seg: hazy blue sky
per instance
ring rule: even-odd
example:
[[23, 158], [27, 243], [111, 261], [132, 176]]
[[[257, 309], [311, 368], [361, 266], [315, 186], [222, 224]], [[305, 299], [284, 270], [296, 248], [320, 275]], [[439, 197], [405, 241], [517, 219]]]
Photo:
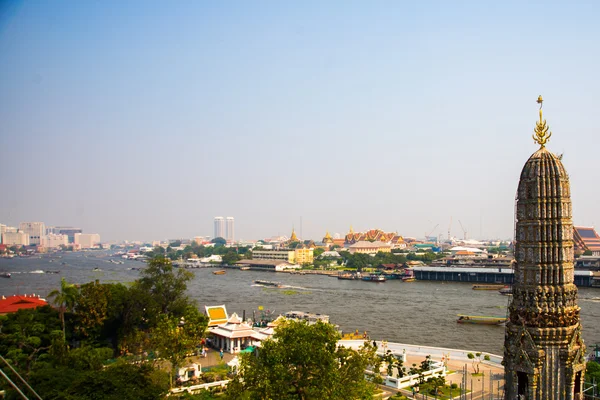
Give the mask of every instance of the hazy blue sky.
[[600, 7], [598, 2], [565, 2], [479, 1], [465, 2], [385, 1], [219, 2], [184, 1], [0, 1], [0, 222], [13, 225], [23, 221], [43, 221], [49, 225], [75, 225], [106, 240], [142, 240], [212, 235], [212, 219], [217, 215], [236, 217], [237, 237], [248, 239], [288, 233], [294, 224], [298, 231], [302, 215], [304, 238], [320, 239], [326, 231], [346, 233], [351, 223], [356, 230], [379, 228], [419, 237], [440, 224], [433, 233], [446, 233], [452, 215], [452, 235], [461, 236], [460, 219], [471, 237], [512, 237], [515, 192], [522, 165], [537, 148], [530, 137], [537, 117], [537, 95], [545, 96], [544, 112], [553, 133], [548, 149], [564, 155], [563, 161], [571, 177], [574, 223], [588, 225], [600, 222], [598, 164], [598, 100], [600, 96]]

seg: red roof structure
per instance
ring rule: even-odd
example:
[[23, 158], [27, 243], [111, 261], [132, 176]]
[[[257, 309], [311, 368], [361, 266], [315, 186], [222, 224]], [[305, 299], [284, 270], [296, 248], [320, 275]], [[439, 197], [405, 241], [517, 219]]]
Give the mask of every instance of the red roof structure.
[[0, 315], [3, 315], [16, 312], [21, 309], [30, 309], [47, 305], [48, 304], [45, 300], [33, 295], [14, 295], [7, 298], [3, 296], [0, 300]]

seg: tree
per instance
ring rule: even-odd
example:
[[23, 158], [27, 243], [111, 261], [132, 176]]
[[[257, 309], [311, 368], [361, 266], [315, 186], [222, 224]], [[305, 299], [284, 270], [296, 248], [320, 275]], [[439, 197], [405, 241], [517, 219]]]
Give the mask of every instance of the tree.
[[63, 334], [63, 337], [66, 341], [65, 318], [65, 312], [72, 309], [73, 305], [75, 304], [76, 298], [78, 294], [77, 288], [72, 284], [68, 283], [65, 278], [61, 278], [61, 286], [59, 290], [56, 289], [49, 293], [48, 298], [53, 299], [54, 304], [55, 304], [59, 307], [59, 311]]
[[227, 265], [232, 265], [236, 263], [240, 259], [238, 254], [235, 251], [231, 250], [226, 253], [226, 254], [222, 256], [222, 264]]
[[77, 320], [75, 330], [86, 338], [98, 339], [105, 320], [108, 318], [108, 309], [111, 291], [109, 286], [101, 284], [97, 281], [81, 285], [76, 301], [75, 307]]
[[188, 306], [185, 311], [184, 315], [180, 318], [174, 316], [162, 315], [156, 328], [151, 331], [152, 341], [156, 349], [161, 357], [169, 361], [171, 365], [171, 387], [173, 375], [183, 363], [188, 354], [193, 354], [204, 335], [208, 322], [205, 316], [200, 313], [196, 307], [192, 306]]
[[585, 378], [587, 382], [591, 382], [600, 383], [600, 363], [593, 361], [588, 361], [586, 365], [586, 369]]
[[98, 399], [115, 400], [126, 400], [131, 399], [154, 400], [163, 399], [168, 389], [168, 383], [165, 373], [156, 370], [147, 364], [136, 365], [123, 362], [119, 362], [115, 365], [96, 371], [89, 371], [79, 376], [66, 391], [66, 396], [59, 398], [66, 398], [76, 400]]
[[484, 360], [489, 361], [490, 359], [489, 355], [484, 355], [482, 359], [482, 352], [478, 352], [474, 354], [472, 353], [468, 353], [467, 356], [472, 362], [473, 369], [475, 374], [479, 374], [480, 372], [480, 363]]
[[585, 256], [592, 256], [593, 254], [593, 252], [592, 251], [588, 249], [589, 250], [585, 250], [582, 255]]
[[186, 294], [187, 284], [193, 277], [192, 273], [183, 269], [179, 269], [175, 273], [172, 263], [169, 259], [162, 257], [157, 257], [149, 261], [148, 266], [141, 273], [142, 277], [138, 281], [138, 286], [144, 297], [147, 297], [146, 314], [148, 318], [155, 322], [159, 314], [182, 316], [187, 306], [189, 301]]
[[60, 343], [64, 343], [62, 339], [63, 333], [61, 330], [61, 324], [58, 312], [50, 306], [45, 306], [32, 309], [22, 309], [6, 315], [0, 316], [0, 353], [6, 358], [17, 368], [28, 373], [32, 366], [39, 357], [47, 353], [50, 349], [53, 342], [53, 338], [61, 338]]
[[224, 246], [227, 242], [226, 239], [225, 239], [221, 237], [218, 237], [211, 240], [211, 243], [213, 243], [217, 246], [220, 245]]
[[229, 383], [226, 394], [229, 399], [351, 399], [368, 398], [372, 397], [373, 385], [364, 378], [365, 370], [375, 359], [375, 349], [369, 346], [356, 350], [338, 346], [339, 334], [332, 325], [320, 322], [310, 325], [303, 321], [288, 321], [278, 327], [272, 339], [264, 341], [261, 348], [254, 354], [243, 354], [239, 374]]
[[313, 252], [313, 256], [315, 259], [319, 257], [319, 256], [325, 252], [325, 249], [321, 248], [315, 248]]

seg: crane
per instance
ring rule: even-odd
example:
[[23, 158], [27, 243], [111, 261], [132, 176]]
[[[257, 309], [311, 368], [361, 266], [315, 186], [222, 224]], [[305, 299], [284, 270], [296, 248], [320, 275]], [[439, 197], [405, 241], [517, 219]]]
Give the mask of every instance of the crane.
[[464, 240], [467, 240], [467, 231], [463, 226], [460, 220], [459, 219], [459, 224], [460, 224], [462, 231], [463, 229], [464, 236]]
[[431, 235], [437, 228], [439, 225], [440, 224], [436, 224], [431, 230], [430, 232], [425, 234], [425, 239], [427, 240]]

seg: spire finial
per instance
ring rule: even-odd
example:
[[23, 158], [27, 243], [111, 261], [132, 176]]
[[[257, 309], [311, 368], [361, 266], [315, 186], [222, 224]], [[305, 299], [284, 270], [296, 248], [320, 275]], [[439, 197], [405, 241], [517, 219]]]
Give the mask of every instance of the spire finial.
[[541, 147], [539, 148], [543, 148], [550, 138], [553, 132], [549, 132], [549, 127], [546, 122], [543, 118], [542, 110], [543, 100], [541, 94], [536, 101], [540, 104], [539, 117], [539, 122], [536, 122], [536, 126], [534, 130], [534, 134], [533, 136], [534, 142], [538, 143]]

